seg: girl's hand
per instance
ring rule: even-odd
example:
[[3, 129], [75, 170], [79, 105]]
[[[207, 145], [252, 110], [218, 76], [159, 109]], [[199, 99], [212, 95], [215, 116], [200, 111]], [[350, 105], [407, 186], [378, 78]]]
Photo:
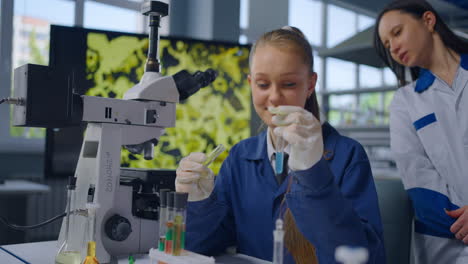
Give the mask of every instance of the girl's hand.
[[175, 186], [177, 192], [184, 192], [189, 193], [188, 201], [197, 201], [205, 199], [210, 195], [213, 190], [214, 186], [214, 174], [211, 169], [210, 169], [202, 164], [206, 159], [206, 154], [194, 152], [189, 154], [189, 156], [185, 157], [180, 161], [179, 166], [176, 171], [176, 175]]
[[323, 154], [323, 144], [321, 123], [313, 115], [313, 114], [301, 107], [293, 106], [279, 106], [277, 107], [271, 107], [268, 109], [273, 115], [272, 122], [276, 127], [273, 132], [278, 137], [282, 138], [290, 144], [290, 153], [288, 165], [292, 170], [305, 170], [310, 168], [320, 160]]

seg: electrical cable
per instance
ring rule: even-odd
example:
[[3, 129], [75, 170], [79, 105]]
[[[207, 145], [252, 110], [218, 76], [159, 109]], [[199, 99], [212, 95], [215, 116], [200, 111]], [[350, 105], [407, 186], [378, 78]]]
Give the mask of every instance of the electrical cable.
[[41, 227], [45, 225], [53, 222], [57, 220], [66, 216], [66, 213], [62, 213], [62, 214], [56, 216], [48, 220], [38, 224], [34, 225], [26, 226], [22, 226], [8, 223], [8, 221], [4, 218], [0, 216], [0, 222], [4, 224], [10, 228], [15, 230], [24, 231], [29, 229], [33, 229]]
[[16, 255], [10, 251], [0, 246], [0, 249], [4, 251], [10, 255], [14, 257], [22, 262], [26, 264], [30, 264], [32, 263], [28, 262], [22, 258]]
[[[26, 226], [22, 226], [13, 224], [10, 224], [6, 219], [1, 216], [0, 217], [0, 222], [12, 229], [21, 231], [25, 231], [25, 230], [38, 228], [55, 221], [66, 216], [68, 212], [63, 213], [43, 222], [35, 225]], [[75, 187], [76, 178], [72, 176], [71, 176], [69, 180], [69, 184], [67, 185], [67, 189], [74, 189]], [[77, 209], [69, 212], [72, 216], [73, 214], [84, 215], [86, 211], [86, 210], [81, 209]], [[1, 102], [6, 99], [1, 99], [0, 104]]]

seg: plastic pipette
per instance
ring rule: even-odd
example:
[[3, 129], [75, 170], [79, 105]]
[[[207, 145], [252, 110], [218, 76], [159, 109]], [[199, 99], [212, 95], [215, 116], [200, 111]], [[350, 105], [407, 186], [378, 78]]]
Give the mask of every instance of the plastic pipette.
[[274, 243], [273, 248], [274, 246], [273, 257], [273, 264], [282, 264], [283, 262], [283, 255], [284, 235], [283, 222], [279, 217], [276, 221], [276, 227], [273, 233], [274, 237]]

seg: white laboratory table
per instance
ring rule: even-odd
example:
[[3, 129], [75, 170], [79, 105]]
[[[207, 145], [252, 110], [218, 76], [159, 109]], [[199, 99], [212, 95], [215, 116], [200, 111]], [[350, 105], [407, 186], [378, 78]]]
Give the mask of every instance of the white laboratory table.
[[13, 195], [34, 194], [45, 193], [49, 191], [50, 187], [46, 185], [23, 180], [5, 180], [4, 184], [0, 184], [0, 195]]
[[[0, 249], [0, 263], [5, 264], [22, 264], [26, 263], [35, 264], [53, 264], [56, 251], [57, 252], [56, 241], [48, 241], [46, 242], [42, 242], [19, 244], [7, 245], [1, 247], [7, 250], [26, 261], [26, 262], [21, 261], [7, 253], [4, 250]], [[266, 261], [240, 254], [236, 254], [234, 255], [225, 255], [216, 257], [216, 263], [225, 264], [265, 264], [272, 263]], [[150, 260], [148, 255], [135, 255], [136, 260], [134, 264], [151, 264]], [[118, 260], [118, 264], [128, 264], [128, 259], [123, 257]]]

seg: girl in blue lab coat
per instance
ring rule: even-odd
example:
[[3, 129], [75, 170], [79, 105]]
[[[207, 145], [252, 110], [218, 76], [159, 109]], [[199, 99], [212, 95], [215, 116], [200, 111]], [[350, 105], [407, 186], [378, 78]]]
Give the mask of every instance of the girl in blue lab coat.
[[[414, 233], [414, 248], [415, 263], [468, 263], [468, 192], [466, 188], [468, 184], [468, 92], [464, 91], [468, 83], [468, 43], [460, 39], [451, 31], [432, 7], [424, 1], [411, 1], [405, 0], [392, 2], [378, 17], [375, 36], [375, 45], [379, 54], [385, 62], [395, 73], [401, 87], [395, 94], [390, 107], [390, 122], [391, 148], [405, 187], [412, 201], [415, 212]], [[404, 73], [407, 68], [411, 72], [412, 82], [408, 83]]]
[[[369, 253], [369, 263], [385, 264], [381, 222], [376, 193], [369, 162], [363, 147], [354, 140], [342, 136], [326, 122], [321, 123], [315, 91], [317, 75], [313, 70], [313, 58], [310, 44], [298, 29], [287, 27], [263, 34], [252, 48], [250, 56], [250, 73], [248, 79], [251, 86], [255, 110], [268, 127], [265, 132], [240, 142], [232, 148], [213, 184], [213, 172], [201, 164], [207, 159], [203, 153], [192, 153], [181, 161], [177, 170], [176, 191], [189, 192], [189, 200], [187, 220], [186, 248], [207, 255], [215, 255], [223, 253], [227, 247], [236, 246], [239, 253], [271, 261], [273, 248], [273, 231], [278, 217], [284, 218], [286, 225], [285, 248], [285, 263], [336, 263], [334, 255], [336, 247], [343, 245], [365, 247]], [[281, 139], [288, 143], [285, 151], [289, 156], [285, 178], [276, 177], [274, 170], [275, 147]]]

